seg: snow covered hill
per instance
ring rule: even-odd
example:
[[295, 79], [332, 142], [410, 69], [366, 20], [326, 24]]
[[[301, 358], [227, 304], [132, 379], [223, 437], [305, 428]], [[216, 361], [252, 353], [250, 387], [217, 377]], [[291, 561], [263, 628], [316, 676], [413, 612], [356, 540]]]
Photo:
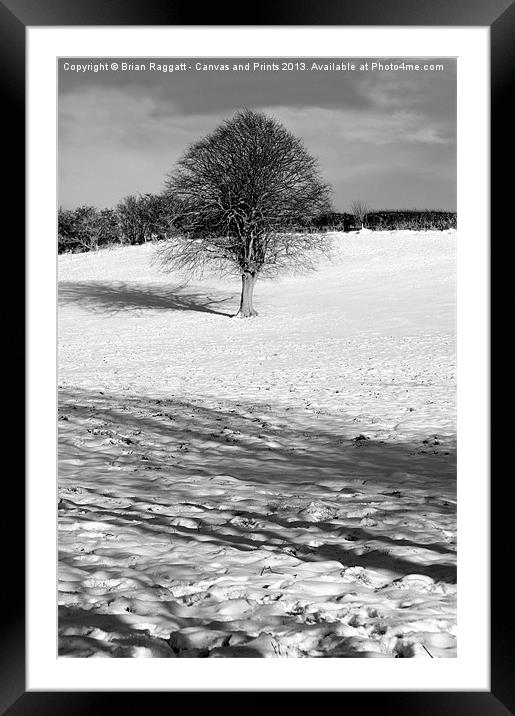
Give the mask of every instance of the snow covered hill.
[[153, 262], [155, 246], [124, 247], [59, 257], [59, 546], [60, 654], [64, 656], [237, 657], [450, 657], [456, 656], [455, 232], [381, 232], [361, 234], [334, 234], [335, 256], [312, 274], [256, 283], [257, 319], [230, 319], [238, 308], [239, 280], [209, 277], [187, 285], [182, 277], [161, 274]]

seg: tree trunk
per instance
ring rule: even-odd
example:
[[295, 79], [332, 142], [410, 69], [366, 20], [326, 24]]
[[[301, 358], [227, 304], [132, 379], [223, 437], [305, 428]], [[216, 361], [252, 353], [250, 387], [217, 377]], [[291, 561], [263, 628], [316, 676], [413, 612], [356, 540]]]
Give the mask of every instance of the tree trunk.
[[257, 279], [257, 275], [249, 272], [242, 273], [242, 290], [239, 310], [237, 314], [240, 318], [253, 317], [258, 315], [257, 311], [254, 310], [253, 305], [253, 291]]

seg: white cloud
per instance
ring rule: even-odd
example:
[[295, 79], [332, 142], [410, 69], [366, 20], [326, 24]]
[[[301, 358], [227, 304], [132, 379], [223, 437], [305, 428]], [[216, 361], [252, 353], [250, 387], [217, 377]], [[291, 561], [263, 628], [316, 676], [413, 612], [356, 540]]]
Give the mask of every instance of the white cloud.
[[444, 144], [450, 142], [448, 128], [443, 123], [431, 122], [423, 115], [412, 111], [371, 110], [367, 112], [341, 109], [309, 108], [300, 109], [284, 107], [274, 107], [269, 111], [277, 116], [295, 132], [304, 137], [320, 138], [322, 129], [328, 139], [334, 143], [335, 139], [342, 142], [360, 142], [377, 145], [410, 142], [426, 144]]

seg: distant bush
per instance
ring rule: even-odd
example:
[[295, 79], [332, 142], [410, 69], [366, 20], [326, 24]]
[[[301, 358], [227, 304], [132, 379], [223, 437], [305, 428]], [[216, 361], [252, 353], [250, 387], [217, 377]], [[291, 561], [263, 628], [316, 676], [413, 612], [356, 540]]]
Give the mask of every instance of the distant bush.
[[314, 218], [310, 223], [309, 228], [314, 231], [349, 231], [354, 228], [354, 217], [348, 213], [329, 212], [320, 215]]
[[119, 224], [119, 218], [116, 211], [113, 209], [104, 209], [97, 211], [96, 222], [97, 244], [98, 247], [105, 246], [117, 243], [120, 235]]
[[133, 245], [141, 244], [152, 240], [165, 238], [169, 227], [172, 211], [172, 199], [167, 195], [160, 195], [146, 194], [141, 196], [128, 196], [117, 205], [116, 210], [118, 217], [121, 243]]
[[98, 248], [101, 233], [100, 229], [101, 223], [98, 210], [94, 207], [88, 206], [81, 206], [73, 210], [68, 210], [60, 208], [58, 214], [58, 252], [61, 253], [68, 251], [77, 252], [89, 251]]
[[376, 230], [412, 230], [416, 231], [431, 230], [445, 230], [457, 228], [457, 216], [456, 212], [452, 212], [436, 210], [397, 210], [395, 211], [372, 211], [367, 213], [366, 222], [367, 229]]
[[119, 244], [140, 244], [148, 241], [166, 238], [170, 223], [172, 211], [172, 199], [166, 195], [147, 194], [142, 196], [130, 196], [121, 201], [115, 209], [100, 209], [90, 206], [82, 206], [72, 209], [58, 208], [58, 253], [71, 252], [76, 253], [94, 250], [100, 247]]
[[296, 230], [321, 231], [357, 231], [364, 227], [373, 230], [412, 230], [416, 231], [457, 229], [457, 213], [437, 210], [399, 210], [377, 211], [367, 210], [366, 213], [356, 211], [356, 213], [347, 212], [343, 213], [331, 212], [323, 214], [308, 222], [300, 223]]

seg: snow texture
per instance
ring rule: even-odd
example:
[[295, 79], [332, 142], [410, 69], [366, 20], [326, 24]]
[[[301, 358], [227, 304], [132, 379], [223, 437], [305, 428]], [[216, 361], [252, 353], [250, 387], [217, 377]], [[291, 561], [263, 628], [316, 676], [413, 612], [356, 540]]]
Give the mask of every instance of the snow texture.
[[211, 277], [191, 284], [160, 272], [152, 262], [155, 246], [122, 247], [59, 257], [59, 655], [65, 657], [261, 658], [266, 657], [431, 658], [456, 657], [455, 231], [334, 234], [335, 257], [312, 274], [256, 283], [257, 319], [230, 319], [238, 308], [239, 281]]

